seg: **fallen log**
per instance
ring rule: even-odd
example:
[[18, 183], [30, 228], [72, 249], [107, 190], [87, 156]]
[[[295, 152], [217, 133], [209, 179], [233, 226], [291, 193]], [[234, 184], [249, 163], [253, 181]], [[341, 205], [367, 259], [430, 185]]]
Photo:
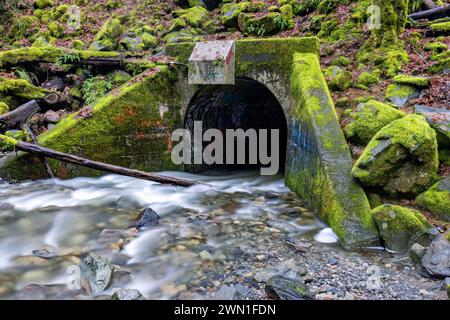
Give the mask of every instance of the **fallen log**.
[[[49, 178], [53, 179], [54, 177], [54, 176], [49, 163], [47, 159], [44, 156], [40, 155], [38, 157], [45, 169]], [[26, 124], [25, 123], [24, 127], [27, 131], [30, 136], [32, 141], [35, 145], [39, 145], [37, 140], [36, 136], [31, 128]]]
[[15, 129], [23, 128], [24, 124], [35, 114], [41, 111], [41, 107], [36, 100], [32, 100], [24, 104], [14, 110], [0, 116], [0, 133], [8, 130]]
[[198, 182], [175, 178], [147, 172], [140, 171], [119, 166], [104, 163], [95, 161], [69, 154], [60, 152], [23, 141], [18, 141], [12, 138], [0, 134], [0, 146], [7, 150], [17, 150], [27, 152], [33, 154], [42, 156], [77, 165], [110, 173], [127, 176], [139, 179], [157, 182], [163, 184], [170, 184], [178, 186], [187, 187], [199, 184]]
[[422, 0], [422, 4], [424, 8], [429, 9], [437, 8], [438, 6], [431, 0]]
[[446, 18], [444, 17], [450, 16], [450, 5], [446, 5], [448, 6], [439, 7], [419, 12], [415, 13], [409, 15], [410, 18], [414, 20], [419, 20], [423, 19], [434, 20], [441, 18]]

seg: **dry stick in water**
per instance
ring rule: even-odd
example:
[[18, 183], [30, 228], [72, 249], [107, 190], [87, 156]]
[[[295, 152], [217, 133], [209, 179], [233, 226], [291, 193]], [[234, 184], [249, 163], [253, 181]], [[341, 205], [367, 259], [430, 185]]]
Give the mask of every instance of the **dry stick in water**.
[[[38, 155], [39, 160], [40, 160], [44, 167], [46, 171], [49, 178], [53, 179], [54, 177], [54, 175], [51, 169], [50, 165], [48, 161], [44, 156], [40, 155]], [[35, 145], [39, 145], [36, 137], [34, 133], [30, 127], [29, 128], [28, 124], [25, 124], [24, 127], [26, 129], [30, 136], [32, 141]]]
[[69, 154], [60, 152], [33, 144], [26, 142], [18, 141], [0, 134], [0, 146], [3, 145], [10, 149], [14, 148], [18, 150], [54, 159], [65, 162], [74, 164], [93, 169], [140, 179], [152, 181], [164, 184], [174, 184], [172, 185], [187, 187], [199, 184], [198, 182], [155, 174], [154, 173], [144, 172], [119, 166], [104, 163], [95, 161]]

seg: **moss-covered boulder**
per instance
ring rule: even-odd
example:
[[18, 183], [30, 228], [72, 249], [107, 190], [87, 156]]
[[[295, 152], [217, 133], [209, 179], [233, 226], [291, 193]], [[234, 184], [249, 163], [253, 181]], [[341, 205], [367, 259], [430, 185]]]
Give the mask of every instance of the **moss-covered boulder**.
[[208, 12], [204, 7], [199, 6], [195, 6], [187, 10], [185, 14], [181, 16], [186, 20], [186, 23], [195, 28], [201, 27], [202, 25], [203, 24], [207, 21], [209, 13]]
[[115, 50], [117, 47], [119, 39], [123, 34], [125, 30], [123, 24], [119, 18], [111, 18], [105, 22], [97, 34], [94, 42], [90, 45], [90, 50], [101, 51], [106, 51]]
[[221, 20], [224, 25], [228, 27], [238, 27], [238, 18], [241, 13], [252, 13], [260, 11], [264, 8], [264, 2], [259, 2], [245, 1], [247, 2], [233, 3], [225, 3], [221, 8]]
[[331, 66], [323, 71], [326, 81], [330, 90], [337, 91], [343, 91], [349, 88], [352, 84], [352, 74], [344, 69], [337, 66]]
[[369, 102], [358, 105], [356, 111], [351, 116], [352, 122], [344, 128], [344, 132], [347, 138], [348, 139], [357, 143], [364, 144], [364, 145], [368, 143], [378, 131], [393, 121], [405, 116], [405, 113], [383, 103], [371, 99]]
[[432, 128], [436, 131], [437, 135], [438, 144], [440, 148], [450, 148], [450, 110], [443, 109], [439, 108], [434, 108], [421, 105], [415, 105], [414, 108], [415, 113], [423, 115]]
[[380, 79], [379, 74], [375, 72], [370, 72], [364, 71], [366, 72], [362, 72], [358, 77], [356, 81], [356, 84], [361, 86], [368, 87], [371, 85], [378, 83]]
[[432, 213], [436, 216], [446, 221], [450, 221], [450, 177], [447, 178], [434, 184], [430, 189], [419, 195], [416, 199], [416, 203], [422, 208]]
[[372, 210], [371, 213], [377, 225], [380, 235], [384, 242], [386, 249], [391, 251], [404, 253], [408, 251], [412, 244], [417, 243], [427, 246], [437, 233], [437, 231], [426, 219], [419, 211], [395, 205], [385, 204]]
[[432, 30], [436, 33], [444, 34], [446, 35], [450, 34], [450, 21], [444, 21], [446, 22], [442, 22], [431, 24], [430, 26], [431, 30]]
[[421, 115], [409, 115], [394, 121], [384, 127], [373, 137], [352, 169], [352, 175], [360, 181], [365, 186], [380, 188], [392, 195], [406, 195], [415, 196], [427, 189], [435, 180], [439, 162], [437, 148], [436, 133]]
[[420, 92], [415, 86], [399, 84], [392, 84], [387, 87], [385, 97], [387, 99], [396, 105], [400, 107], [405, 106], [407, 102], [411, 99], [419, 97]]
[[9, 106], [4, 102], [0, 102], [0, 115], [4, 114], [8, 112], [9, 112]]
[[429, 86], [429, 78], [423, 77], [419, 77], [404, 75], [398, 75], [394, 77], [394, 82], [401, 85], [410, 85], [419, 88], [425, 88]]

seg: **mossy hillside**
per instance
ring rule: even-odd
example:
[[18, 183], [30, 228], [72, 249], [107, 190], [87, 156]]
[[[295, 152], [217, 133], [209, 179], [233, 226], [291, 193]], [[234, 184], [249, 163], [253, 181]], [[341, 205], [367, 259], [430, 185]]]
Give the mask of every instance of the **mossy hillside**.
[[450, 178], [445, 179], [434, 184], [430, 189], [419, 195], [416, 199], [416, 203], [422, 208], [430, 212], [437, 217], [445, 221], [450, 222]]
[[[350, 176], [351, 162], [349, 150], [338, 122], [331, 98], [316, 55], [309, 53], [295, 53], [291, 82], [291, 88], [293, 105], [294, 109], [290, 115], [291, 129], [286, 168], [286, 184], [294, 191], [302, 197], [309, 199], [309, 203], [317, 212], [321, 218], [328, 223], [341, 240], [344, 247], [355, 248], [377, 243], [378, 237], [373, 221], [369, 213], [370, 207], [364, 192], [354, 181]], [[309, 142], [305, 146], [303, 137], [309, 137]]]
[[[168, 68], [162, 66], [156, 69], [149, 70], [120, 87], [95, 103], [64, 119], [52, 129], [39, 136], [39, 143], [43, 146], [60, 151], [79, 155], [91, 159], [104, 162], [147, 171], [153, 171], [175, 169], [170, 157], [170, 136], [172, 129], [181, 126], [179, 98], [175, 92]], [[46, 175], [34, 158], [27, 155], [23, 155], [17, 158], [9, 158], [2, 169], [1, 176], [16, 179], [42, 177]], [[56, 175], [62, 178], [83, 175], [99, 175], [99, 172], [54, 161], [50, 163]], [[161, 117], [161, 106], [168, 111]]]
[[382, 128], [371, 140], [360, 157], [355, 164], [352, 171], [353, 176], [358, 179], [366, 186], [381, 188], [386, 192], [393, 195], [416, 195], [422, 192], [434, 182], [438, 166], [438, 157], [436, 135], [435, 131], [431, 128], [423, 116], [417, 115], [407, 115]]
[[411, 209], [395, 205], [385, 204], [372, 210], [371, 213], [375, 220], [381, 236], [387, 249], [396, 252], [407, 252], [410, 247], [413, 243], [418, 242], [425, 245], [432, 238], [435, 233], [435, 229], [418, 210]]
[[351, 116], [352, 122], [344, 128], [344, 132], [347, 138], [348, 139], [357, 143], [366, 144], [373, 138], [378, 131], [393, 121], [405, 116], [405, 113], [383, 103], [373, 100], [371, 100], [366, 103], [358, 105], [357, 109]]

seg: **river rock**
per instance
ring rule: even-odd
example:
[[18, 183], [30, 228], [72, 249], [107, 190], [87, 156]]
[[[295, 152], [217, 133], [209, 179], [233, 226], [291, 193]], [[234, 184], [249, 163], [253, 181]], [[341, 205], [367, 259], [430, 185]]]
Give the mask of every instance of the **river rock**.
[[411, 245], [416, 242], [426, 246], [438, 232], [426, 219], [419, 211], [395, 205], [386, 204], [373, 209], [371, 212], [379, 230], [380, 236], [384, 241], [386, 248], [391, 251], [398, 252], [407, 252]]
[[411, 246], [410, 253], [410, 257], [413, 262], [418, 264], [419, 263], [420, 263], [422, 258], [425, 254], [427, 250], [427, 248], [417, 243], [415, 243]]
[[83, 259], [81, 266], [82, 277], [84, 281], [86, 281], [89, 287], [89, 291], [94, 294], [98, 294], [104, 291], [108, 286], [110, 284], [111, 278], [114, 268], [107, 258], [97, 255], [90, 255]]
[[111, 296], [111, 300], [144, 300], [146, 299], [138, 290], [134, 289], [119, 289]]
[[386, 92], [385, 98], [391, 101], [391, 102], [399, 107], [405, 106], [407, 102], [411, 99], [419, 97], [420, 91], [415, 87], [410, 85], [396, 84], [392, 84], [387, 87]]
[[430, 276], [436, 278], [442, 278], [450, 277], [450, 238], [449, 234], [445, 235], [440, 235], [434, 239], [426, 253], [422, 259], [422, 266], [425, 272]]
[[436, 131], [438, 143], [441, 148], [450, 148], [450, 110], [443, 109], [439, 108], [434, 108], [421, 105], [415, 105], [414, 108], [415, 113], [423, 115], [432, 128]]
[[436, 183], [429, 189], [416, 197], [416, 204], [425, 209], [441, 219], [446, 221], [450, 221], [450, 176], [443, 180]]
[[226, 285], [223, 285], [216, 293], [214, 296], [213, 300], [241, 300], [242, 298], [241, 294], [240, 293], [235, 287], [231, 287]]
[[268, 280], [266, 285], [265, 290], [269, 298], [279, 300], [313, 300], [314, 298], [313, 294], [309, 291], [310, 290], [297, 280], [291, 278], [280, 276], [273, 276]]
[[409, 115], [394, 121], [384, 127], [373, 137], [352, 169], [352, 175], [364, 185], [370, 187], [382, 188], [386, 192], [392, 195], [416, 195], [426, 190], [435, 179], [439, 162], [438, 157], [436, 135], [422, 115]]
[[366, 103], [359, 104], [355, 112], [350, 115], [353, 121], [344, 128], [344, 132], [347, 138], [352, 141], [366, 145], [380, 129], [394, 121], [405, 116], [405, 113], [394, 108], [388, 105], [374, 100], [371, 100]]
[[146, 208], [148, 209], [143, 210], [138, 217], [138, 222], [136, 226], [137, 229], [140, 230], [147, 227], [156, 226], [159, 222], [160, 217], [155, 211], [150, 208]]

